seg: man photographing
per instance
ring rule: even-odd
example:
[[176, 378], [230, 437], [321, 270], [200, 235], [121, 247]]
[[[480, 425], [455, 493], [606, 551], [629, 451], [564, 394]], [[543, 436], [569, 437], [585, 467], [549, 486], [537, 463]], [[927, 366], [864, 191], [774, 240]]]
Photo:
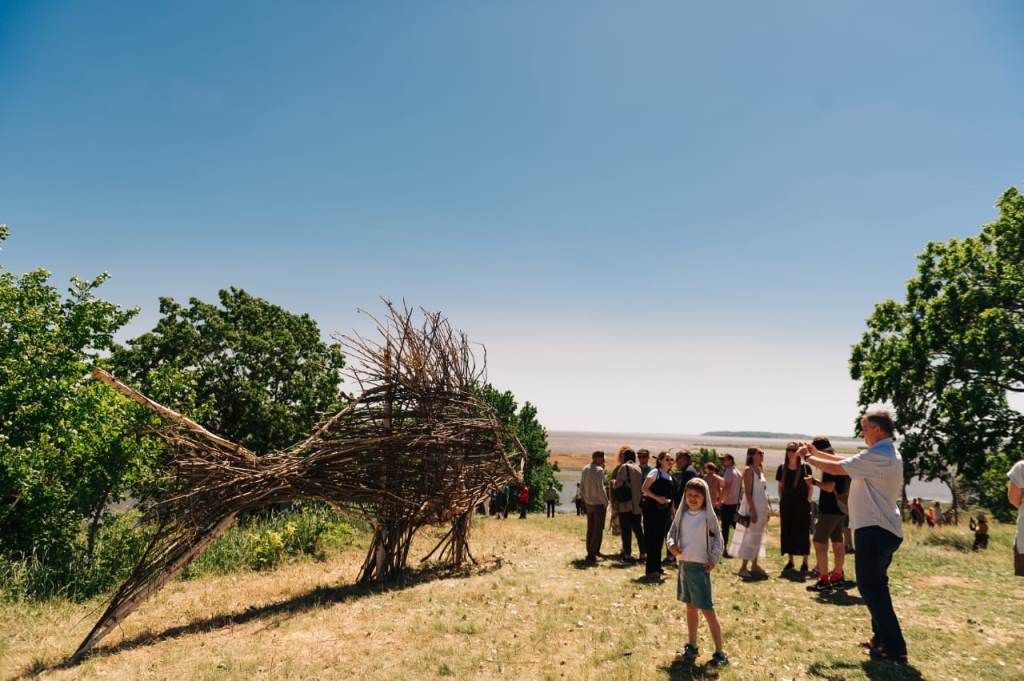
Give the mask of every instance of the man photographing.
[[894, 422], [892, 415], [886, 410], [868, 410], [859, 421], [867, 449], [852, 457], [845, 458], [820, 450], [813, 444], [803, 444], [798, 451], [806, 458], [807, 462], [827, 473], [848, 476], [851, 480], [848, 504], [850, 526], [853, 530], [856, 548], [855, 561], [857, 585], [871, 615], [873, 635], [871, 640], [863, 644], [875, 658], [906, 662], [906, 644], [892, 603], [887, 572], [895, 552], [902, 542], [902, 520], [899, 503], [904, 482], [902, 459], [893, 442]]

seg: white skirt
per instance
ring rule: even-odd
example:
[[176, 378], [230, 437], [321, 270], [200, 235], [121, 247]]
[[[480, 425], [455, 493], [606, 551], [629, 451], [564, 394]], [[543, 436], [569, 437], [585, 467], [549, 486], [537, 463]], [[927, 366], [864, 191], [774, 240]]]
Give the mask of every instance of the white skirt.
[[765, 558], [766, 554], [764, 540], [768, 518], [767, 508], [759, 513], [758, 522], [747, 527], [739, 524], [735, 526], [729, 549], [730, 554], [739, 559], [751, 561]]

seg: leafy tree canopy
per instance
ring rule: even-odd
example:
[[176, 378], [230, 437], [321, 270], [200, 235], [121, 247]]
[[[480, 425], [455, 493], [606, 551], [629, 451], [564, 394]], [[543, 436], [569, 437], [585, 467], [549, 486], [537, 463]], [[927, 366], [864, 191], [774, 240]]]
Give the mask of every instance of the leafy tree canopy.
[[[137, 313], [96, 297], [96, 291], [109, 276], [104, 273], [89, 281], [75, 277], [65, 297], [50, 282], [50, 273], [42, 268], [17, 276], [0, 266], [0, 538], [0, 554], [14, 559], [34, 555], [39, 562], [67, 571], [84, 549], [81, 543], [83, 522], [89, 520], [88, 553], [105, 506], [122, 498], [129, 485], [147, 468], [146, 459], [154, 453], [135, 440], [131, 428], [132, 406], [88, 378], [88, 372], [113, 345], [113, 335]], [[0, 225], [0, 244], [9, 235], [7, 228]]]
[[561, 484], [554, 478], [558, 468], [557, 463], [550, 462], [546, 430], [537, 419], [537, 408], [528, 401], [520, 408], [513, 393], [509, 391], [500, 391], [488, 384], [482, 388], [484, 397], [492, 406], [501, 420], [510, 430], [523, 446], [527, 453], [524, 475], [524, 479], [530, 490], [529, 509], [536, 510], [543, 508], [543, 493], [553, 481], [560, 490]]
[[[154, 329], [117, 348], [112, 359], [116, 371], [148, 394], [186, 412], [213, 431], [258, 453], [284, 448], [304, 438], [323, 414], [340, 408], [342, 397], [340, 390], [344, 358], [340, 345], [324, 343], [317, 324], [308, 314], [295, 314], [235, 287], [219, 291], [219, 306], [191, 298], [187, 309], [168, 297], [160, 298], [161, 317]], [[181, 380], [167, 380], [168, 375], [176, 376]], [[167, 395], [168, 386], [176, 392]]]
[[[983, 227], [979, 235], [928, 244], [918, 258], [917, 274], [907, 284], [905, 303], [888, 300], [876, 306], [861, 341], [853, 347], [850, 364], [852, 378], [861, 381], [859, 399], [862, 406], [887, 401], [896, 407], [907, 477], [916, 474], [949, 482], [958, 477], [970, 491], [986, 496], [982, 481], [992, 479], [992, 468], [1024, 454], [1024, 415], [1012, 408], [1007, 395], [1024, 391], [1024, 197], [1013, 187], [999, 198], [999, 219]], [[1005, 494], [1000, 506], [991, 506], [994, 513], [1006, 514]]]

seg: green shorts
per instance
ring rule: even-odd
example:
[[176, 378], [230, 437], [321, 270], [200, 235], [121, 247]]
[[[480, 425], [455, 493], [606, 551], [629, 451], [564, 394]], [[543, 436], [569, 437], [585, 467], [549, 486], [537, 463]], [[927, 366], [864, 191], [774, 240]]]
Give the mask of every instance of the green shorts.
[[701, 610], [713, 610], [710, 575], [703, 564], [698, 563], [682, 562], [680, 566], [677, 590], [677, 596], [680, 601], [688, 603]]
[[815, 527], [813, 538], [814, 543], [821, 544], [826, 544], [830, 539], [832, 543], [839, 543], [843, 541], [843, 533], [845, 514], [821, 514], [818, 518]]

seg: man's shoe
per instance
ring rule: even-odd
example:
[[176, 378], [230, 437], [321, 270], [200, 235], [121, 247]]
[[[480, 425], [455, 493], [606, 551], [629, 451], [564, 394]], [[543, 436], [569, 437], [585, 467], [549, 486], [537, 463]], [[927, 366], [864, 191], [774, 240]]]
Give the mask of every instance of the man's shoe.
[[845, 577], [843, 572], [837, 571], [833, 571], [827, 578], [830, 585], [834, 587], [840, 585], [845, 581]]
[[707, 665], [714, 668], [724, 667], [730, 663], [726, 655], [721, 651], [716, 651], [712, 656]]
[[684, 647], [681, 652], [681, 657], [685, 660], [692, 660], [696, 659], [699, 654], [699, 650], [697, 646], [688, 642]]
[[805, 588], [809, 591], [826, 591], [831, 589], [830, 582], [827, 577], [821, 577], [814, 584]]

